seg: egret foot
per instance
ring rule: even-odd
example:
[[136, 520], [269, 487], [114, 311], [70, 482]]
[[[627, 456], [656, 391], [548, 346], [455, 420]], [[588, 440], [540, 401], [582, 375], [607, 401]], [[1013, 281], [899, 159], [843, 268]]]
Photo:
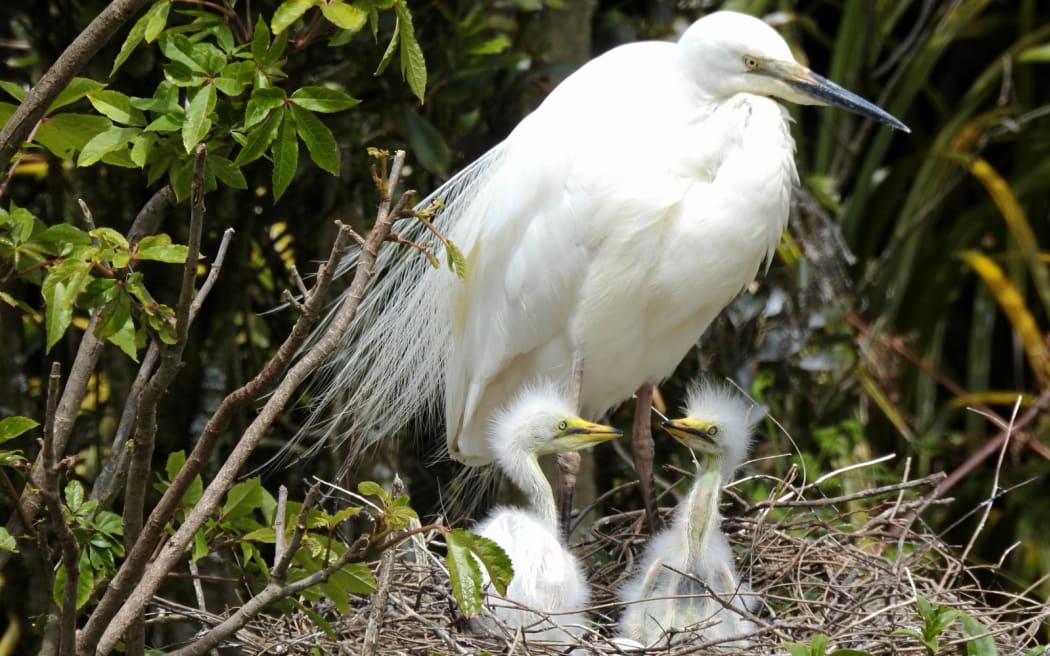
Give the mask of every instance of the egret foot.
[[637, 398], [632, 433], [632, 448], [636, 472], [638, 477], [647, 521], [651, 536], [663, 527], [659, 516], [653, 490], [653, 481], [652, 470], [654, 455], [654, 446], [651, 427], [651, 415], [653, 388], [651, 384], [643, 384], [636, 393]]

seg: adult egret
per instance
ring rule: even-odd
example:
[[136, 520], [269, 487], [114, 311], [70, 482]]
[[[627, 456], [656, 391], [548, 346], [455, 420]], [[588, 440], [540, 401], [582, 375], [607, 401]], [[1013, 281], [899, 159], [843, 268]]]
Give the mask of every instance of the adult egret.
[[[621, 635], [646, 645], [655, 645], [671, 631], [697, 625], [697, 630], [707, 641], [750, 633], [752, 625], [741, 612], [747, 610], [746, 587], [738, 581], [730, 547], [720, 527], [719, 499], [721, 488], [746, 456], [754, 424], [763, 415], [729, 389], [696, 384], [689, 393], [685, 410], [685, 418], [664, 422], [665, 429], [700, 457], [696, 477], [688, 495], [675, 512], [669, 527], [651, 539], [641, 560], [641, 566], [620, 591], [620, 599], [625, 605], [620, 621]], [[679, 639], [689, 638], [690, 633], [681, 633]]]
[[538, 455], [583, 449], [622, 435], [619, 430], [581, 420], [564, 394], [559, 394], [553, 384], [525, 388], [507, 408], [497, 413], [491, 424], [489, 447], [495, 455], [497, 464], [528, 500], [525, 508], [502, 507], [496, 510], [474, 530], [498, 543], [510, 556], [515, 572], [504, 598], [492, 605], [493, 613], [509, 626], [527, 629], [531, 638], [563, 641], [583, 632], [585, 619], [579, 610], [589, 605], [590, 593], [580, 564], [559, 538], [556, 506], [551, 488], [538, 463]]
[[[507, 138], [434, 192], [423, 204], [440, 199], [444, 205], [433, 224], [465, 254], [465, 281], [446, 268], [432, 269], [427, 259], [386, 248], [377, 266], [381, 272], [346, 337], [347, 346], [328, 364], [313, 392], [316, 420], [325, 436], [350, 439], [350, 454], [398, 431], [416, 414], [438, 417], [442, 389], [449, 455], [469, 465], [488, 464], [496, 457], [485, 433], [492, 416], [525, 382], [539, 376], [566, 382], [576, 358], [583, 362], [580, 415], [594, 419], [639, 390], [633, 448], [647, 508], [652, 512], [649, 396], [652, 384], [668, 376], [718, 313], [753, 280], [763, 262], [769, 263], [787, 221], [792, 187], [797, 181], [788, 115], [774, 98], [805, 104], [838, 106], [901, 130], [908, 129], [888, 113], [797, 63], [785, 41], [761, 19], [723, 10], [693, 22], [677, 42], [639, 42], [618, 47], [594, 59], [563, 81]], [[421, 222], [408, 218], [394, 228], [400, 236], [421, 244], [438, 241]]]

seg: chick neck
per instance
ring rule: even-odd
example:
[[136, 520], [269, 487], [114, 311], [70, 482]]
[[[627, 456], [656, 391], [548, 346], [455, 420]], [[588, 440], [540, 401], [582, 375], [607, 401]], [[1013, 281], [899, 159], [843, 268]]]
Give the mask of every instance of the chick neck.
[[553, 532], [557, 532], [558, 516], [552, 489], [539, 464], [537, 454], [518, 449], [499, 455], [498, 461], [505, 473], [525, 497], [527, 510]]
[[707, 542], [714, 533], [720, 530], [719, 502], [722, 478], [720, 464], [716, 459], [710, 456], [704, 456], [699, 462], [696, 476], [680, 513], [680, 521], [686, 537], [685, 544], [689, 563], [693, 561], [707, 550]]

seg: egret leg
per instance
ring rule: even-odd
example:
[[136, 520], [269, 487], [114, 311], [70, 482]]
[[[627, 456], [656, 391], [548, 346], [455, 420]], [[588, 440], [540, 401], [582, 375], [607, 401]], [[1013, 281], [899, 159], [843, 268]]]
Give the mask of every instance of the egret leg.
[[559, 529], [560, 536], [565, 544], [568, 544], [571, 526], [574, 492], [580, 467], [581, 453], [573, 451], [560, 453], [557, 458], [558, 471]]
[[647, 521], [651, 534], [655, 534], [662, 526], [653, 492], [653, 478], [652, 471], [654, 456], [654, 445], [651, 428], [651, 415], [653, 388], [651, 384], [643, 384], [636, 393], [637, 398], [632, 435], [632, 447], [636, 471], [639, 481]]
[[[570, 535], [574, 492], [580, 468], [582, 454], [576, 451], [560, 453], [557, 458], [558, 474], [559, 532], [563, 542], [567, 545]], [[573, 405], [578, 411], [580, 407], [580, 399], [582, 391], [583, 363], [583, 355], [577, 350], [574, 354], [570, 385], [570, 392]]]

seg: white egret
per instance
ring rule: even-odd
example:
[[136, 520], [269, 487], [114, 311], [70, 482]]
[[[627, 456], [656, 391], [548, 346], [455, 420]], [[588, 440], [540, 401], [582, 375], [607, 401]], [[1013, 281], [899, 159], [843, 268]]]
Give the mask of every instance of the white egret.
[[[677, 42], [639, 42], [618, 47], [594, 59], [563, 81], [506, 139], [434, 192], [426, 201], [444, 201], [434, 223], [466, 255], [465, 281], [447, 269], [432, 269], [426, 258], [385, 250], [379, 262], [380, 274], [347, 337], [347, 345], [327, 368], [312, 394], [321, 431], [336, 439], [349, 438], [351, 454], [399, 430], [417, 413], [438, 417], [442, 389], [449, 455], [472, 466], [491, 463], [495, 456], [485, 431], [492, 416], [525, 382], [539, 375], [566, 382], [575, 357], [583, 360], [580, 414], [593, 420], [639, 390], [634, 452], [647, 509], [652, 511], [648, 391], [671, 372], [725, 305], [754, 279], [763, 261], [769, 262], [787, 222], [792, 186], [798, 182], [787, 113], [776, 101], [839, 106], [903, 131], [908, 128], [883, 110], [797, 64], [786, 42], [761, 19], [723, 10], [692, 23]], [[400, 236], [422, 243], [436, 241], [418, 221], [408, 218], [395, 227]]]
[[[740, 582], [733, 563], [733, 554], [720, 526], [719, 499], [722, 485], [730, 480], [734, 471], [746, 457], [754, 425], [762, 414], [737, 394], [726, 388], [696, 384], [689, 393], [684, 418], [664, 422], [665, 429], [700, 457], [696, 477], [687, 497], [676, 510], [669, 527], [652, 538], [646, 548], [639, 568], [620, 591], [620, 599], [625, 605], [620, 621], [621, 635], [649, 646], [659, 643], [669, 632], [696, 625], [695, 632], [707, 640], [746, 635], [754, 627], [742, 612], [748, 609], [747, 586]], [[691, 637], [691, 632], [676, 635], [675, 641]]]
[[524, 389], [506, 409], [498, 413], [490, 425], [489, 444], [498, 465], [523, 494], [528, 503], [525, 508], [499, 507], [475, 529], [478, 534], [494, 540], [506, 551], [514, 566], [514, 575], [503, 599], [492, 604], [493, 613], [510, 627], [527, 629], [529, 638], [564, 641], [583, 632], [585, 619], [580, 610], [589, 604], [590, 594], [580, 563], [559, 539], [556, 505], [551, 488], [538, 463], [538, 455], [583, 449], [620, 436], [621, 432], [611, 427], [590, 423], [579, 418], [564, 394], [559, 394], [551, 384]]

